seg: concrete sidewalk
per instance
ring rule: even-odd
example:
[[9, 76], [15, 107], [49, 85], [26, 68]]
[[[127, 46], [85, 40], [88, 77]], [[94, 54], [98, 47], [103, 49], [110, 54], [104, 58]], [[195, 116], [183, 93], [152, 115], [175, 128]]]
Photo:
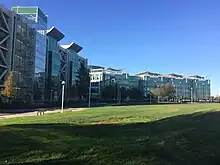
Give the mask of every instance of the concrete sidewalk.
[[[32, 112], [25, 113], [13, 114], [8, 114], [0, 113], [0, 119], [7, 118], [13, 118], [22, 117], [37, 116], [37, 112], [39, 111], [36, 111]], [[76, 111], [80, 111], [89, 109], [87, 108], [67, 108], [69, 109], [64, 109], [64, 112], [73, 111], [73, 112]], [[43, 113], [46, 114], [55, 113], [59, 113], [62, 111], [59, 109], [56, 109], [52, 110], [47, 110]]]

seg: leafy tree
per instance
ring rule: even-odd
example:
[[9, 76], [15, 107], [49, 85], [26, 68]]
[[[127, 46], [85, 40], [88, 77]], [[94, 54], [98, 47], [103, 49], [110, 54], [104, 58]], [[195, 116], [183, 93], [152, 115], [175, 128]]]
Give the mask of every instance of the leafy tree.
[[14, 73], [12, 72], [10, 72], [7, 79], [4, 84], [5, 86], [5, 87], [1, 92], [2, 95], [6, 97], [10, 100], [15, 97], [14, 85], [13, 83]]
[[80, 67], [77, 73], [77, 76], [75, 76], [79, 79], [76, 82], [76, 86], [78, 90], [78, 94], [80, 99], [82, 99], [82, 97], [87, 98], [89, 90], [89, 85], [90, 81], [89, 70], [84, 64], [84, 63], [81, 62], [80, 65]]

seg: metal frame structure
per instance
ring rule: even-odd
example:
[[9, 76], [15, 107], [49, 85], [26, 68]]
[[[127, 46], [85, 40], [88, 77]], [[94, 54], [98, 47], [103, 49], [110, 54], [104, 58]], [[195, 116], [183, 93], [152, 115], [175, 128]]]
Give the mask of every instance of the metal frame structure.
[[12, 45], [12, 26], [13, 28], [12, 22], [13, 16], [2, 6], [0, 6], [0, 87], [4, 87], [4, 84], [5, 78], [7, 75], [7, 74], [11, 67], [10, 68], [11, 55], [10, 57]]

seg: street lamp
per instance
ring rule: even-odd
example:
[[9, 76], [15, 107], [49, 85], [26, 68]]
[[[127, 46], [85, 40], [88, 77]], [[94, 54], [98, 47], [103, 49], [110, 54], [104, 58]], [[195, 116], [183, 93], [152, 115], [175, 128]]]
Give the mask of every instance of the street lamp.
[[89, 94], [88, 107], [91, 107], [91, 79], [90, 77], [89, 88]]
[[149, 93], [150, 99], [150, 105], [151, 103], [151, 97], [150, 88], [147, 88], [148, 93], [147, 91], [148, 95]]
[[192, 87], [191, 88], [191, 104], [192, 102], [193, 96]]
[[118, 88], [117, 95], [118, 104], [121, 104], [121, 95], [120, 88], [121, 88], [119, 84], [119, 81], [117, 84], [117, 90]]
[[205, 100], [204, 87], [204, 82], [203, 85], [203, 102]]
[[61, 113], [63, 113], [64, 105], [64, 93], [65, 85], [65, 81], [62, 81], [61, 85], [62, 83], [62, 102]]
[[51, 99], [51, 105], [53, 102], [53, 90], [51, 90], [51, 97], [50, 95]]

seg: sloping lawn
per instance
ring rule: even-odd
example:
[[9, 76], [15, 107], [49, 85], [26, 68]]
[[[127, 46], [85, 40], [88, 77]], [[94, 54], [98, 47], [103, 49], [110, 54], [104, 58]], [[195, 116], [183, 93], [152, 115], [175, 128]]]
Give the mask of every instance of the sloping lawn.
[[184, 105], [134, 106], [114, 107], [94, 108], [84, 111], [59, 113], [33, 117], [6, 119], [0, 119], [0, 165], [8, 164], [15, 165], [23, 164], [26, 165], [73, 165], [149, 165], [168, 165], [172, 164], [179, 165], [193, 165], [220, 164], [220, 111], [220, 104], [186, 104]]

